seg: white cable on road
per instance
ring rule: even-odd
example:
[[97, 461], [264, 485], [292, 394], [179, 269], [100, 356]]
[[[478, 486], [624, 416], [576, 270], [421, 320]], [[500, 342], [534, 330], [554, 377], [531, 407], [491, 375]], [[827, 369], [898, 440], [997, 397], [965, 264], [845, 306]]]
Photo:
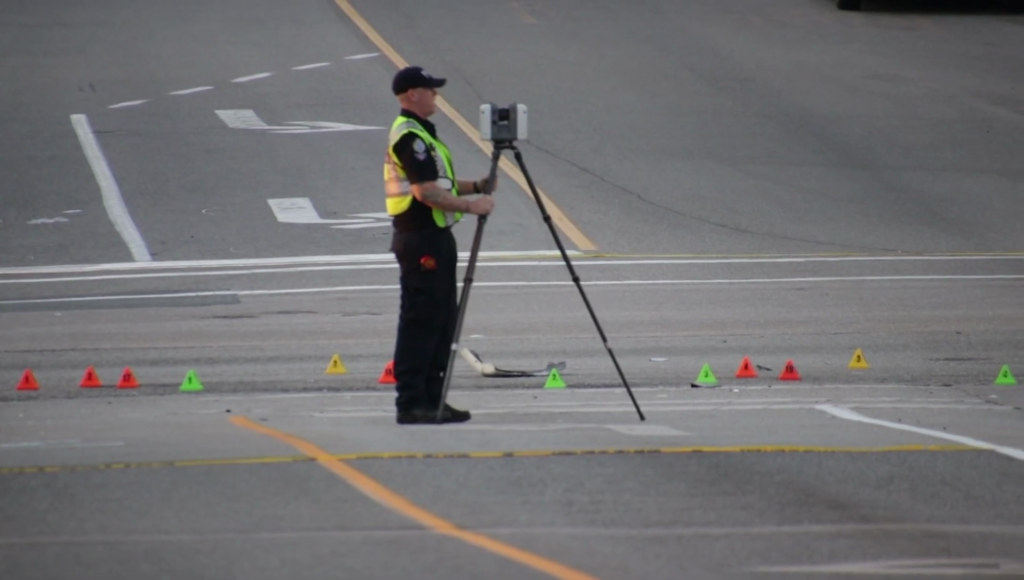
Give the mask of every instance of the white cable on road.
[[867, 417], [845, 408], [827, 404], [815, 406], [820, 410], [837, 417], [853, 421], [882, 426], [939, 438], [974, 447], [990, 450], [1019, 460], [1024, 461], [1024, 450], [994, 444], [977, 439], [929, 429]]
[[71, 115], [71, 121], [100, 188], [106, 210], [116, 229], [127, 245], [134, 259], [138, 262], [151, 262], [152, 258], [140, 233], [132, 220], [123, 200], [120, 190], [104, 156], [86, 115], [82, 114]]

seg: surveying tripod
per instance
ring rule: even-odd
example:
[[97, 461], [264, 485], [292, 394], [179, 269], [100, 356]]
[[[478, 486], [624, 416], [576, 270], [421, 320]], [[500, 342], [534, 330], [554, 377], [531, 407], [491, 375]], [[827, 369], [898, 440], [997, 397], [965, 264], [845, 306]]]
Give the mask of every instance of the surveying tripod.
[[[556, 231], [549, 215], [528, 171], [520, 151], [513, 140], [494, 140], [490, 169], [485, 194], [493, 194], [493, 187], [502, 151], [511, 150], [537, 204], [544, 221], [547, 225], [571, 275], [573, 281], [577, 287], [596, 328], [641, 421], [646, 419], [609, 344], [606, 336], [588, 299], [566, 251]], [[448, 392], [465, 314], [467, 309], [469, 293], [472, 283], [483, 232], [487, 219], [487, 215], [480, 215], [478, 219], [458, 307], [458, 313], [452, 343], [436, 418], [437, 422], [441, 422]]]

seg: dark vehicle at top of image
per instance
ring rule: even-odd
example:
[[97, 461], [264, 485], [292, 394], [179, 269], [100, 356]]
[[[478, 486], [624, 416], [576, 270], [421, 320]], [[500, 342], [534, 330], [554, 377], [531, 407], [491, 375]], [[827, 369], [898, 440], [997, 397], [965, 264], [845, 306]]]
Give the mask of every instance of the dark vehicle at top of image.
[[[987, 8], [997, 7], [1017, 11], [1024, 8], [1024, 0], [995, 0], [991, 2], [985, 2], [979, 1], [969, 3], [970, 7], [975, 8], [980, 4], [985, 4]], [[863, 0], [837, 0], [836, 5], [841, 10], [854, 11], [858, 11], [862, 9]], [[963, 4], [967, 4], [965, 1]]]

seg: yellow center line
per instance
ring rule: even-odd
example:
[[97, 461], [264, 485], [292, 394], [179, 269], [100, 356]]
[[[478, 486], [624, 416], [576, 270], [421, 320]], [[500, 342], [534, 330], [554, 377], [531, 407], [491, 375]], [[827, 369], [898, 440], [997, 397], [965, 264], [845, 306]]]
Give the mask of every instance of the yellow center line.
[[[348, 0], [335, 0], [336, 4], [397, 67], [404, 68], [410, 65], [354, 8]], [[581, 251], [591, 251], [598, 248], [540, 188], [536, 189], [554, 223]], [[479, 138], [475, 128], [442, 97], [437, 95], [436, 104], [467, 136], [474, 143], [490, 157], [491, 151], [486, 142]], [[525, 177], [517, 166], [503, 156], [498, 164], [512, 180], [516, 182], [530, 198], [534, 199]]]
[[597, 580], [596, 578], [557, 562], [499, 541], [485, 535], [460, 528], [453, 523], [427, 511], [358, 470], [343, 462], [313, 443], [287, 433], [261, 425], [243, 416], [229, 418], [236, 425], [277, 439], [292, 446], [344, 480], [359, 491], [386, 507], [438, 533], [459, 539], [466, 543], [504, 557], [561, 580]]

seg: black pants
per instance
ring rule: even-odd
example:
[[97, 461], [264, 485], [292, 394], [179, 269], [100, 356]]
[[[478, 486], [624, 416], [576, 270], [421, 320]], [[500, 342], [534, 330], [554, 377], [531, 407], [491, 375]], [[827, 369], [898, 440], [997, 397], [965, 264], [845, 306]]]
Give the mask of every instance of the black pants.
[[419, 406], [438, 407], [453, 340], [457, 316], [457, 285], [456, 281], [457, 251], [455, 238], [449, 229], [437, 228], [414, 232], [393, 234], [392, 248], [400, 268], [401, 297], [399, 322], [394, 357], [394, 372], [397, 383], [396, 407], [400, 411]]

